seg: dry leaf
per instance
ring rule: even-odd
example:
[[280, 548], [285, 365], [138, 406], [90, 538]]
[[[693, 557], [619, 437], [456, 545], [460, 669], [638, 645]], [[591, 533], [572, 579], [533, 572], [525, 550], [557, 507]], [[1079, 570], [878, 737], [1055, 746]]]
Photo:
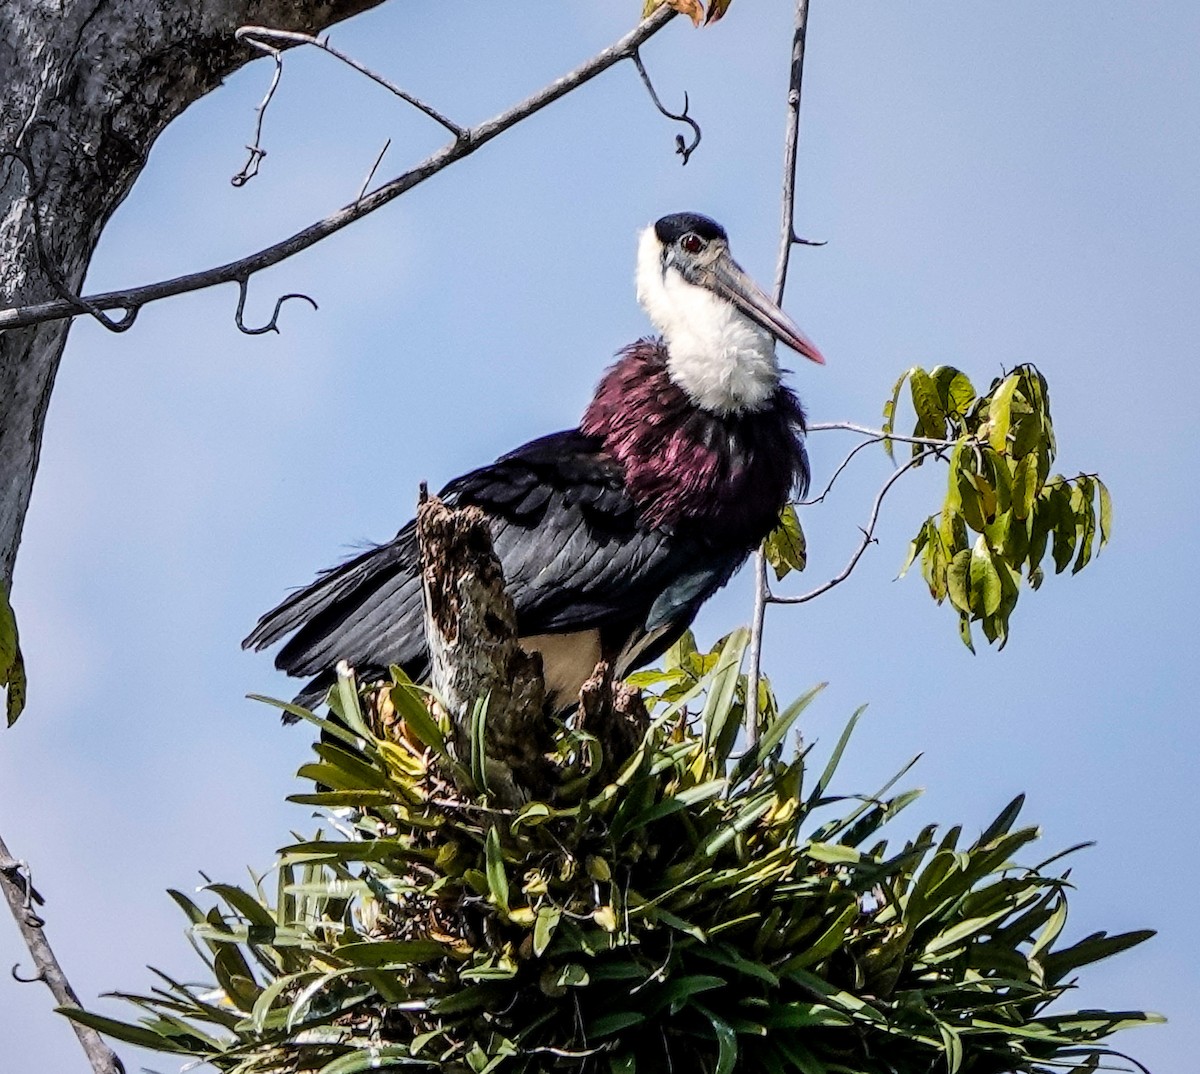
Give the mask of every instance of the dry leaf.
[[[704, 21], [705, 13], [701, 0], [646, 0], [643, 7], [642, 18], [647, 18], [665, 3], [677, 11], [688, 16], [696, 27]], [[725, 0], [725, 6], [728, 6], [728, 0]]]

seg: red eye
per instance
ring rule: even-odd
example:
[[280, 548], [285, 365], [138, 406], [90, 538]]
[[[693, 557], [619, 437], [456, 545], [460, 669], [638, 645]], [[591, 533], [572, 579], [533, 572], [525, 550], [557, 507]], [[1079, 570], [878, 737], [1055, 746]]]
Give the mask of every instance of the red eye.
[[687, 233], [681, 240], [681, 246], [687, 253], [696, 254], [702, 251], [705, 247], [705, 243], [699, 236], [694, 233]]

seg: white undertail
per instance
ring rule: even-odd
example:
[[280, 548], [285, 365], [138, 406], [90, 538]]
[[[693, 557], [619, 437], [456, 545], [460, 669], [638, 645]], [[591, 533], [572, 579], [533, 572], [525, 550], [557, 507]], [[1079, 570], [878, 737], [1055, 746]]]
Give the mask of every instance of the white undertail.
[[668, 352], [668, 372], [701, 408], [720, 414], [758, 410], [767, 404], [779, 385], [780, 373], [772, 336], [728, 302], [704, 288], [688, 283], [675, 267], [663, 267], [662, 246], [652, 226], [641, 232], [637, 262], [637, 298], [656, 328], [663, 334]]

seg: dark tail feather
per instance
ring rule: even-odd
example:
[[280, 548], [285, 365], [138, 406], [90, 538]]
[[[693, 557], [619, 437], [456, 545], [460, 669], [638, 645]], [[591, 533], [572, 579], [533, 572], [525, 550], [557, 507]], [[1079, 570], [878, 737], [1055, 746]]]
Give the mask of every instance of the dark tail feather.
[[242, 642], [242, 648], [265, 649], [288, 635], [332, 617], [344, 618], [347, 606], [360, 606], [370, 594], [401, 570], [412, 572], [416, 569], [415, 528], [410, 523], [392, 542], [372, 548], [341, 565], [323, 573], [310, 585], [294, 593], [276, 607], [262, 616], [254, 629]]

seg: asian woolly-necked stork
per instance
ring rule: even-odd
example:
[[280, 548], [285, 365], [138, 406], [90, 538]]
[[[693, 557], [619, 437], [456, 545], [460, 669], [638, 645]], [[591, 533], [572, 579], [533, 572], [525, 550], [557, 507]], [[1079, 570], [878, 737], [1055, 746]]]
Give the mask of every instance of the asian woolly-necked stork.
[[[681, 213], [663, 217], [641, 234], [637, 258], [637, 297], [661, 335], [628, 345], [604, 375], [578, 427], [542, 437], [448, 484], [440, 496], [451, 505], [476, 505], [488, 515], [525, 648], [541, 652], [549, 698], [557, 709], [571, 704], [600, 659], [609, 659], [621, 675], [656, 658], [686, 630], [704, 601], [725, 583], [773, 528], [792, 491], [808, 485], [804, 412], [795, 394], [781, 384], [775, 340], [822, 364], [819, 350], [731, 258], [725, 229], [704, 215]], [[418, 681], [428, 674], [415, 524], [410, 522], [394, 538], [323, 574], [264, 616], [242, 645], [262, 649], [290, 635], [275, 661], [281, 671], [311, 679], [297, 700], [309, 706], [321, 700], [343, 658], [366, 680], [385, 677], [390, 664], [397, 664]]]

